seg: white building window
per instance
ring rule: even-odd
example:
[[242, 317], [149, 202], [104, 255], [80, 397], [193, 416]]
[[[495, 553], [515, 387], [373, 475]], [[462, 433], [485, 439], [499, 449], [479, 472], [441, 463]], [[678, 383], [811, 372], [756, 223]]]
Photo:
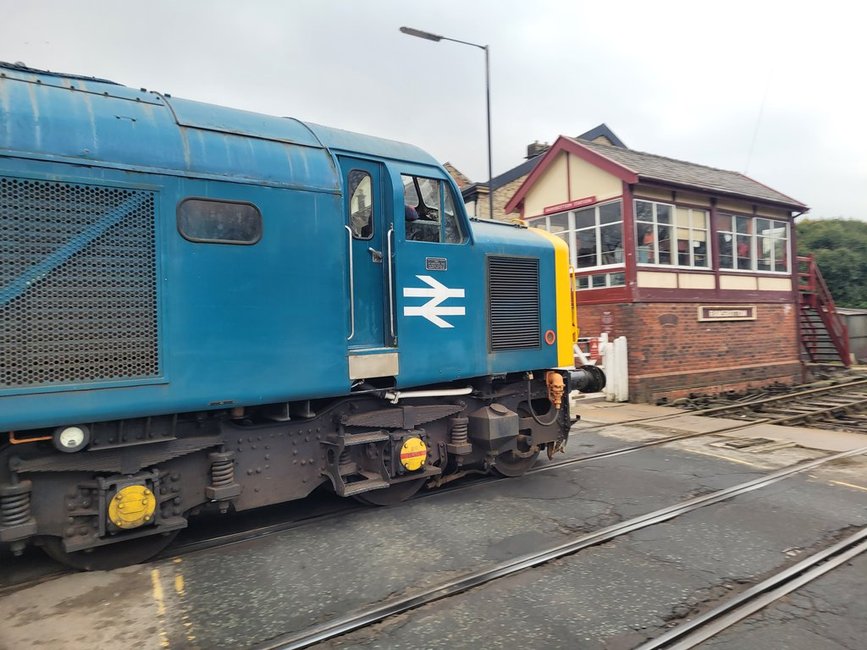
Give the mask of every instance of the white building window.
[[567, 243], [570, 253], [570, 262], [572, 266], [581, 269], [619, 265], [623, 265], [623, 226], [621, 202], [618, 200], [579, 210], [549, 215], [531, 220], [531, 225], [545, 229], [561, 238]]
[[663, 203], [639, 200], [635, 200], [635, 207], [637, 262], [643, 264], [697, 268], [710, 268], [710, 263], [708, 247], [709, 215], [706, 210], [681, 207]]
[[578, 289], [592, 289], [618, 287], [626, 285], [625, 272], [616, 272], [614, 273], [607, 273], [588, 275], [578, 277], [576, 283]]
[[757, 270], [787, 273], [791, 272], [788, 261], [788, 232], [789, 224], [784, 221], [756, 218], [757, 244]]
[[477, 202], [474, 198], [472, 201], [465, 201], [465, 207], [468, 217], [473, 218], [477, 217]]
[[709, 214], [707, 210], [681, 207], [677, 206], [675, 210], [675, 238], [677, 249], [677, 265], [681, 267], [698, 268], [710, 268], [709, 231]]
[[785, 221], [757, 217], [734, 215], [720, 215], [719, 220], [718, 242], [720, 259], [720, 268], [724, 270], [738, 270], [789, 273], [790, 268], [788, 256], [789, 236], [789, 224]]

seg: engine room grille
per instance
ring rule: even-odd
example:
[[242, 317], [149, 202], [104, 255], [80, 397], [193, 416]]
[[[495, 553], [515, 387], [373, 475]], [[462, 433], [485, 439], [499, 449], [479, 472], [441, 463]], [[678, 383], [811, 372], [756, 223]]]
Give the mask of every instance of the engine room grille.
[[509, 257], [489, 257], [487, 269], [488, 273], [488, 292], [490, 303], [490, 341], [492, 350], [503, 350], [539, 347], [541, 343], [539, 280], [539, 259]]
[[0, 389], [9, 388], [154, 377], [159, 375], [154, 217], [155, 197], [153, 192], [127, 189], [0, 177], [0, 384]]

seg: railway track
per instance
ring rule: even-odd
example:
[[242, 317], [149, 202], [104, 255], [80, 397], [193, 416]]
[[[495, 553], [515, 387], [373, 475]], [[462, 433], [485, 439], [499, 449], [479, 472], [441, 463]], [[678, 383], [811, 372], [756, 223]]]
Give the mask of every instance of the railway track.
[[[392, 616], [479, 586], [502, 577], [543, 564], [640, 529], [669, 520], [697, 509], [735, 497], [836, 460], [867, 453], [865, 448], [833, 455], [787, 468], [758, 479], [658, 510], [576, 538], [571, 541], [529, 556], [523, 556], [500, 564], [486, 571], [475, 573], [400, 601], [391, 601], [311, 629], [275, 639], [261, 648], [301, 648], [348, 633]], [[767, 599], [767, 593], [788, 587], [790, 591], [803, 583], [804, 576], [817, 574], [796, 570], [803, 562], [783, 573], [790, 578], [781, 578], [778, 587], [757, 585], [729, 603], [726, 609], [708, 617], [710, 628], [690, 622], [690, 630], [683, 629], [676, 639], [660, 637], [660, 645], [647, 647], [691, 647], [709, 634], [708, 630], [719, 630], [725, 620], [730, 625], [755, 610], [745, 609]], [[353, 503], [340, 502], [340, 506], [312, 517], [277, 523], [249, 530], [235, 532], [176, 546], [163, 554], [162, 558], [177, 557], [201, 550], [223, 547], [289, 530], [339, 516], [355, 508]], [[631, 453], [651, 447], [686, 439], [725, 433], [752, 426], [757, 421], [751, 420], [705, 432], [677, 434], [534, 467], [529, 473], [533, 474]], [[497, 479], [484, 479], [454, 485], [424, 494], [422, 498], [433, 497], [450, 491], [468, 489]], [[70, 571], [61, 571], [0, 590], [0, 595], [64, 575]], [[624, 425], [656, 423], [681, 415], [654, 417], [620, 423]], [[857, 548], [864, 551], [864, 538], [860, 538], [833, 556], [853, 557], [845, 554]], [[761, 600], [752, 601], [748, 596], [755, 590]], [[817, 554], [816, 564], [822, 563], [826, 555]], [[833, 567], [827, 562], [822, 565], [826, 571]], [[764, 418], [769, 424], [779, 422]], [[601, 427], [593, 426], [584, 430], [593, 430]], [[734, 619], [736, 611], [741, 618]]]
[[[324, 512], [239, 531], [177, 543], [158, 555], [155, 559], [172, 559], [195, 552], [220, 548], [295, 529], [343, 515], [362, 506], [351, 500], [341, 500], [338, 504]], [[528, 471], [527, 475], [571, 467], [589, 462], [636, 452], [644, 449], [687, 439], [735, 431], [756, 424], [751, 422], [722, 428], [707, 432], [676, 434], [623, 446], [617, 448], [535, 466]], [[73, 573], [72, 569], [58, 569], [34, 576], [18, 579], [13, 575], [0, 589], [1, 596]], [[421, 493], [415, 498], [434, 498], [451, 492], [469, 489], [495, 481], [504, 480], [499, 477], [489, 475], [451, 484], [435, 490]], [[623, 425], [657, 422], [680, 416], [681, 413], [670, 416], [659, 416], [619, 423]], [[614, 425], [603, 424], [586, 428], [582, 431], [590, 431]]]
[[[291, 530], [341, 516], [351, 511], [365, 507], [351, 500], [340, 500], [333, 506], [313, 515], [294, 518], [263, 526], [210, 536], [204, 539], [194, 539], [178, 542], [156, 556], [152, 561], [178, 558], [194, 552], [224, 547]], [[18, 580], [14, 577], [6, 584], [0, 587], [0, 597], [4, 596], [19, 590], [47, 582], [77, 572], [68, 568], [60, 568], [39, 575]]]
[[867, 551], [867, 528], [863, 528], [852, 535], [757, 584], [707, 612], [640, 646], [636, 650], [685, 650], [696, 646], [710, 638], [730, 628], [742, 620], [815, 580], [859, 555]]
[[[825, 397], [827, 393], [845, 389], [849, 391], [853, 389], [864, 394], [863, 400], [867, 403], [867, 379], [839, 385], [812, 389], [788, 394], [697, 410], [685, 413], [681, 412], [614, 423], [606, 423], [585, 427], [580, 431], [593, 431], [613, 426], [627, 426], [653, 424], [681, 417], [685, 414], [744, 419], [743, 423], [725, 426], [711, 431], [695, 432], [672, 435], [560, 461], [551, 462], [531, 468], [526, 474], [532, 474], [571, 467], [584, 463], [636, 452], [648, 448], [688, 439], [729, 433], [761, 423], [778, 424], [792, 424], [804, 421], [797, 419], [809, 414], [781, 410], [787, 401], [814, 397], [818, 400], [835, 399], [833, 404], [825, 406], [826, 411], [843, 408], [843, 400]], [[311, 517], [296, 518], [272, 524], [177, 544], [158, 555], [156, 559], [167, 559], [179, 557], [198, 551], [220, 548], [291, 530], [345, 514], [357, 507], [353, 501], [349, 501]], [[0, 596], [70, 574], [73, 570], [61, 569], [20, 580], [13, 579], [0, 587]], [[486, 476], [469, 481], [463, 481], [421, 494], [416, 498], [429, 498], [459, 490], [468, 489], [502, 479], [492, 476]], [[775, 418], [767, 417], [780, 413], [784, 416]]]
[[867, 380], [862, 379], [846, 383], [771, 396], [738, 401], [732, 404], [700, 409], [692, 412], [697, 415], [738, 419], [749, 421], [773, 419], [773, 423], [788, 426], [801, 425], [838, 430], [846, 430], [867, 433]]
[[292, 650], [311, 646], [377, 623], [427, 604], [447, 598], [507, 576], [574, 554], [586, 548], [604, 543], [626, 534], [664, 522], [713, 504], [729, 500], [835, 461], [865, 454], [867, 450], [866, 446], [853, 450], [829, 455], [782, 469], [760, 478], [660, 509], [596, 531], [578, 536], [567, 542], [530, 554], [510, 559], [483, 570], [467, 574], [455, 580], [440, 584], [409, 596], [395, 599], [345, 615], [300, 631], [278, 637], [256, 647], [260, 650]]

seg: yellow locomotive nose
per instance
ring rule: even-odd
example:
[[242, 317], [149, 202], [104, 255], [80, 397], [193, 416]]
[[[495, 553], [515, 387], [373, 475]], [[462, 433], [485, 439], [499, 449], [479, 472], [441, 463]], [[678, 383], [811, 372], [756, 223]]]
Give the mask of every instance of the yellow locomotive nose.
[[547, 331], [545, 335], [545, 343], [552, 347], [556, 345], [557, 365], [562, 367], [573, 366], [574, 362], [574, 355], [573, 346], [578, 338], [577, 313], [577, 307], [574, 301], [575, 295], [574, 281], [569, 260], [569, 249], [565, 241], [559, 237], [539, 228], [530, 228], [529, 230], [548, 240], [554, 247], [556, 311], [555, 327]]
[[123, 529], [129, 529], [138, 527], [152, 520], [156, 505], [155, 495], [145, 485], [130, 485], [119, 490], [110, 501], [108, 511], [109, 520], [117, 527]]
[[407, 471], [415, 471], [422, 468], [425, 464], [427, 455], [427, 448], [424, 442], [419, 438], [413, 437], [405, 440], [402, 446], [399, 454], [399, 458], [402, 465]]

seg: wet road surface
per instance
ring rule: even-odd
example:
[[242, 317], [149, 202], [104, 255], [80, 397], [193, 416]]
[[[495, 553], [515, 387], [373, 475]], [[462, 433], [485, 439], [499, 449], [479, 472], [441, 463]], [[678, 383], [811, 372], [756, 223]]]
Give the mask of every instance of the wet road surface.
[[[789, 447], [765, 454], [724, 451], [710, 444], [716, 437], [699, 439], [420, 499], [393, 508], [365, 508], [259, 539], [110, 572], [68, 575], [0, 598], [0, 646], [9, 648], [224, 647], [249, 647], [379, 601], [445, 582], [463, 574], [692, 497], [746, 481], [793, 462], [823, 454]], [[409, 613], [326, 644], [338, 647], [547, 647], [630, 648], [742, 587], [830, 542], [852, 527], [867, 525], [867, 491], [858, 488], [857, 476], [867, 476], [867, 462], [862, 458], [831, 470], [815, 471], [660, 524]], [[576, 434], [570, 442], [570, 456], [619, 447], [627, 440], [672, 433], [657, 425], [652, 432], [634, 427], [615, 427]], [[863, 616], [851, 629], [867, 638]], [[845, 581], [843, 569], [824, 578]], [[754, 635], [757, 628], [744, 622], [740, 627]]]

